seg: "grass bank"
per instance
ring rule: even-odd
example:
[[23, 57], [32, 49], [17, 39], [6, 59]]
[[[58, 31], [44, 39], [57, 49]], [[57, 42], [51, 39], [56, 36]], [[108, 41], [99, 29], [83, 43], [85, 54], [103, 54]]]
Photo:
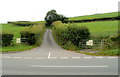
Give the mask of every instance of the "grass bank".
[[97, 56], [120, 56], [119, 51], [119, 49], [112, 49], [110, 50], [102, 51], [95, 53], [91, 53], [79, 51], [76, 51], [76, 52], [88, 55]]

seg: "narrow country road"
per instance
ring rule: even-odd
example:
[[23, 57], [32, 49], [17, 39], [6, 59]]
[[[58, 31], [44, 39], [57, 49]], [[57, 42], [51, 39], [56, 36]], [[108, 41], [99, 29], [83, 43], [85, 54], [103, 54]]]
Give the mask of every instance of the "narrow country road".
[[43, 42], [40, 47], [39, 47], [29, 50], [21, 52], [14, 53], [10, 53], [2, 54], [2, 71], [3, 75], [117, 75], [118, 73], [118, 57], [113, 57], [107, 56], [109, 57], [99, 56], [90, 56], [78, 53], [72, 51], [68, 51], [63, 49], [59, 46], [57, 45], [52, 36], [51, 30], [49, 29], [48, 28], [44, 36]]

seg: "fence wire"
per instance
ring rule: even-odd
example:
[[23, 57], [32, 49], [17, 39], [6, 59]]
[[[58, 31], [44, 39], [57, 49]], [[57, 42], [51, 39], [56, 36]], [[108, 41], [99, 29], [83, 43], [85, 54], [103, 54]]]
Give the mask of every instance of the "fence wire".
[[[110, 49], [114, 48], [117, 48], [117, 44], [114, 44], [103, 39], [94, 39], [90, 40], [86, 39], [85, 40], [81, 40], [79, 43], [79, 48], [84, 49], [89, 49], [101, 51], [106, 50], [112, 48]], [[113, 45], [114, 45], [114, 46], [113, 47]]]

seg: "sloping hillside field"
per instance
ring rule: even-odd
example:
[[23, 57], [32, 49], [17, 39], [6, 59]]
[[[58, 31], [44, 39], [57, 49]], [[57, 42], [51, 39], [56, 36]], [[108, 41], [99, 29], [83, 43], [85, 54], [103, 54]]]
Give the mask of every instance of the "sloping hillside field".
[[118, 16], [118, 12], [114, 12], [110, 13], [100, 14], [91, 15], [81, 16], [73, 17], [71, 17], [67, 20], [81, 20], [90, 19], [103, 18], [113, 17], [117, 17]]

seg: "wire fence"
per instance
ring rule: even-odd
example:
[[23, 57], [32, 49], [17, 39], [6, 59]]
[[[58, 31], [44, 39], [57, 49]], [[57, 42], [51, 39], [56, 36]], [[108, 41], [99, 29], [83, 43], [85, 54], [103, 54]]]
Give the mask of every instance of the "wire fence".
[[89, 49], [101, 51], [106, 50], [111, 48], [112, 50], [114, 48], [115, 49], [119, 48], [117, 47], [118, 45], [112, 42], [107, 41], [103, 39], [94, 39], [90, 40], [86, 39], [85, 40], [81, 40], [79, 43], [79, 48], [84, 49]]
[[[79, 42], [79, 46], [77, 46], [81, 49], [87, 49], [94, 50], [101, 51], [109, 49], [117, 49], [118, 48], [118, 44], [116, 43], [112, 43], [114, 42], [107, 41], [104, 39], [84, 39], [86, 40], [82, 40]], [[24, 43], [27, 42], [27, 38], [14, 38], [14, 43], [17, 44], [24, 42]]]
[[13, 41], [13, 43], [18, 44], [22, 42], [27, 42], [27, 38], [14, 38]]

